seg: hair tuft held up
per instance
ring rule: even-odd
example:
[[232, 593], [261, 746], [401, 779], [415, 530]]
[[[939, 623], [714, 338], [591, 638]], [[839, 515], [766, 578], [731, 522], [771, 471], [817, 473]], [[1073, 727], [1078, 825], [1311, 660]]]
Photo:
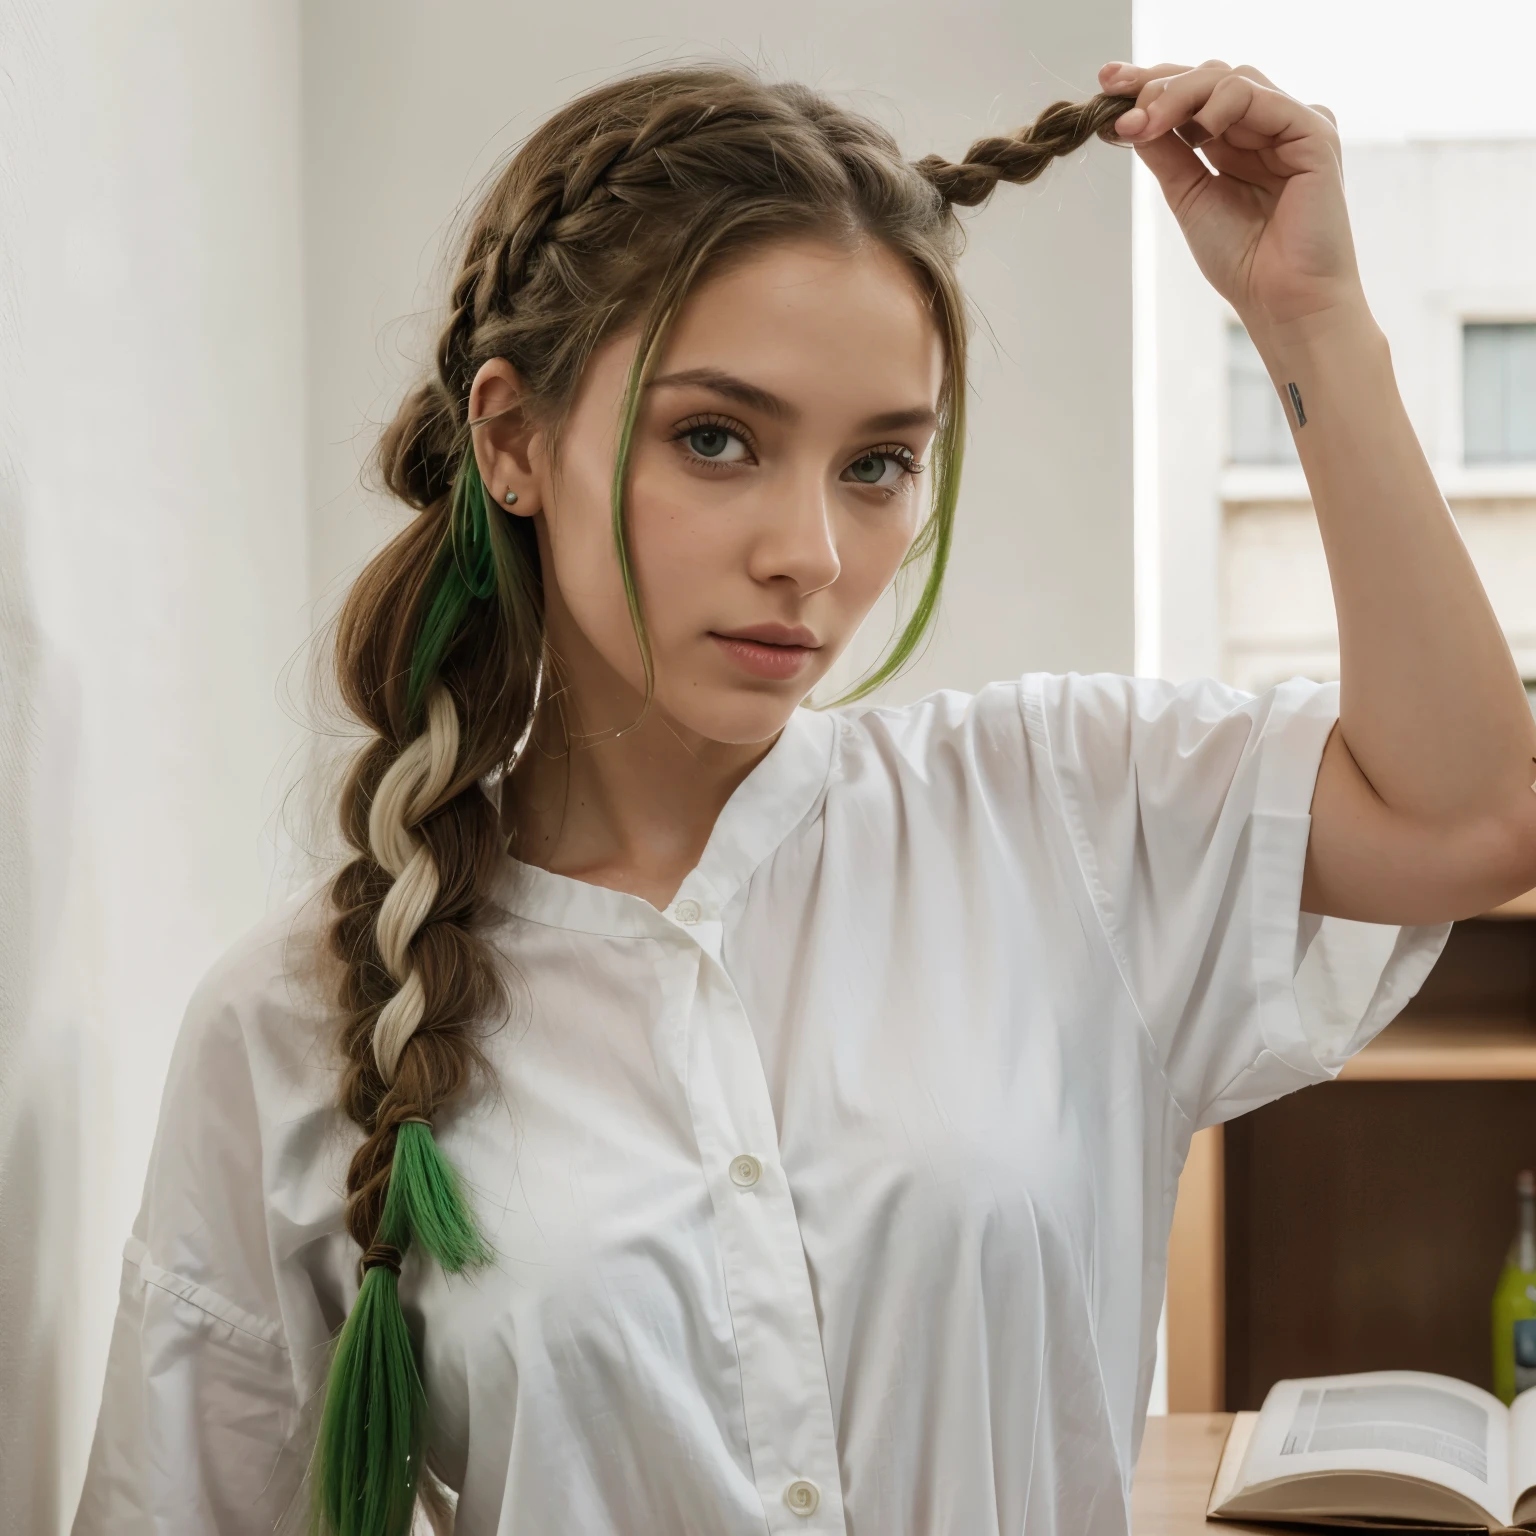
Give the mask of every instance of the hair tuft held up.
[[1114, 132], [1114, 123], [1136, 104], [1133, 97], [1098, 96], [1085, 103], [1061, 101], [1049, 105], [1034, 122], [1011, 135], [986, 137], [974, 142], [961, 162], [954, 163], [934, 154], [917, 161], [917, 169], [936, 187], [946, 204], [971, 207], [985, 203], [999, 182], [1022, 184], [1035, 180], [1052, 161], [1079, 148], [1092, 136], [1124, 148], [1130, 146]]

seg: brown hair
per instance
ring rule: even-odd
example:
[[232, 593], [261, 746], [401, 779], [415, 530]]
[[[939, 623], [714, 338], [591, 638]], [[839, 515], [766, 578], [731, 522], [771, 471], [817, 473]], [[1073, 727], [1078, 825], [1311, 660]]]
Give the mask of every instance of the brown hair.
[[[794, 234], [881, 242], [908, 261], [928, 294], [947, 351], [933, 509], [913, 549], [933, 566], [917, 613], [894, 657], [852, 694], [856, 698], [894, 673], [933, 615], [957, 489], [965, 381], [965, 327], [954, 267], [963, 237], [953, 206], [982, 204], [999, 181], [1027, 182], [1094, 135], [1114, 143], [1113, 121], [1134, 103], [1120, 96], [1054, 104], [1018, 134], [979, 140], [958, 165], [933, 155], [910, 163], [883, 128], [800, 85], [766, 83], [741, 68], [676, 67], [622, 79], [586, 93], [552, 115], [511, 157], [474, 212], [432, 375], [409, 392], [378, 445], [384, 483], [418, 515], [370, 560], [347, 597], [336, 632], [335, 667], [345, 703], [371, 731], [340, 792], [340, 822], [353, 855], [331, 882], [330, 948], [342, 965], [343, 1110], [364, 1132], [347, 1174], [346, 1228], [373, 1264], [391, 1262], [379, 1233], [402, 1125], [427, 1122], [487, 1066], [474, 1041], [476, 1026], [505, 1011], [504, 982], [478, 929], [506, 850], [496, 810], [479, 781], [505, 771], [533, 720], [544, 653], [543, 582], [532, 519], [509, 516], [480, 487], [466, 415], [471, 384], [485, 360], [506, 357], [522, 377], [526, 404], [555, 436], [596, 346], [629, 327], [640, 331], [615, 486], [615, 537], [650, 683], [650, 661], [622, 528], [623, 463], [640, 380], [690, 288], [732, 256]], [[425, 671], [421, 646], [429, 608], [464, 560], [463, 496], [479, 497], [484, 584], [469, 582]]]

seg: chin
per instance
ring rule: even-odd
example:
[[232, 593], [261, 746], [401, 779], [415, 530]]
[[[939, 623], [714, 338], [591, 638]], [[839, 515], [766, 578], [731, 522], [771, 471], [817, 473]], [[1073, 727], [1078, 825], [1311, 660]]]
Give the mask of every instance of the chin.
[[698, 686], [679, 690], [685, 697], [676, 701], [666, 696], [672, 690], [658, 690], [656, 703], [681, 727], [706, 738], [731, 745], [748, 745], [774, 738], [815, 686], [798, 680], [770, 688], [700, 682]]

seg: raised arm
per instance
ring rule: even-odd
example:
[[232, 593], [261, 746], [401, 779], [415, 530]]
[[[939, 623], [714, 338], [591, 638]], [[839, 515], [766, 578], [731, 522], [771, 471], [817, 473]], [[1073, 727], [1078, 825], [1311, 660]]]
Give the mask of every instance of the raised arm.
[[1119, 119], [1119, 130], [1157, 177], [1201, 270], [1243, 319], [1282, 399], [1318, 516], [1338, 617], [1341, 669], [1339, 722], [1325, 747], [1315, 791], [1301, 906], [1309, 912], [1367, 921], [1426, 924], [1470, 916], [1536, 885], [1536, 731], [1513, 658], [1402, 404], [1385, 338], [1370, 311], [1360, 282], [1346, 210], [1339, 139], [1331, 112], [1292, 99], [1251, 67], [1209, 61], [1197, 68], [1162, 63], [1143, 70], [1107, 64], [1100, 77], [1107, 93], [1136, 96], [1138, 107]]

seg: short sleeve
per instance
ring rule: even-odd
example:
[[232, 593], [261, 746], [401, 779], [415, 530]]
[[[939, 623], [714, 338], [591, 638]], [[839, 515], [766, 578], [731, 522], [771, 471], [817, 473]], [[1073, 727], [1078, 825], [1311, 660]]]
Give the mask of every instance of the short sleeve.
[[1168, 1086], [1181, 1111], [1198, 1127], [1226, 1120], [1305, 1085], [1331, 1077], [1398, 1013], [1419, 988], [1444, 946], [1451, 924], [1414, 927], [1359, 923], [1302, 913], [1300, 893], [1311, 820], [1310, 805], [1324, 746], [1338, 715], [1338, 686], [1294, 678], [1256, 696], [1206, 678], [1183, 684], [1105, 674], [1028, 674], [1021, 683], [1025, 725], [1047, 757], [1081, 874]]
[[173, 1054], [139, 1215], [124, 1252], [121, 1287], [98, 1420], [72, 1536], [254, 1536], [303, 1527], [297, 1499], [305, 1461], [294, 1373], [280, 1324], [264, 1209], [260, 1133], [250, 1070], [235, 1007], [219, 997], [218, 977], [209, 977], [192, 998]]

